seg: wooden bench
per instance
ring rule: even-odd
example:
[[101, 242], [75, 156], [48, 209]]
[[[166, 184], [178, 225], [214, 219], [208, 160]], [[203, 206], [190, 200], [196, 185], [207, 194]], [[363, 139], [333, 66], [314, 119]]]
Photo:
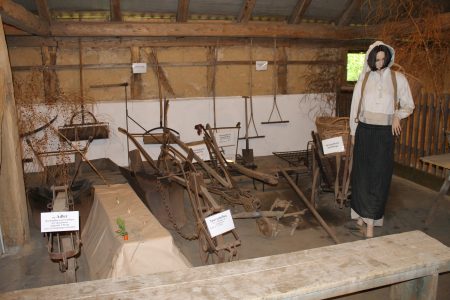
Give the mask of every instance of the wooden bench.
[[138, 299], [260, 299], [324, 299], [392, 284], [390, 293], [392, 299], [435, 299], [439, 273], [450, 271], [450, 248], [420, 231], [413, 231], [398, 234], [279, 255], [258, 258], [165, 273], [128, 277], [121, 279], [108, 279], [65, 285], [59, 285], [0, 294], [0, 299], [71, 299], [75, 298], [92, 299], [117, 298]]
[[439, 203], [447, 194], [450, 187], [450, 153], [445, 153], [447, 154], [443, 154], [423, 157], [420, 159], [425, 163], [427, 163], [439, 167], [443, 168], [445, 173], [445, 179], [436, 198], [434, 200], [428, 215], [425, 222], [427, 225], [431, 224], [434, 219], [434, 216], [437, 210]]

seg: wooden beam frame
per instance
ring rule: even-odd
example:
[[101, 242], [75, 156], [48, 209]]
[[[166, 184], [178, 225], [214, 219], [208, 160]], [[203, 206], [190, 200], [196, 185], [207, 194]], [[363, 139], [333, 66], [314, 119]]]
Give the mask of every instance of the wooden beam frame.
[[344, 26], [349, 25], [350, 21], [356, 10], [360, 9], [361, 5], [363, 0], [352, 0], [343, 12], [338, 21], [337, 22], [337, 26]]
[[[236, 46], [243, 46], [248, 45], [248, 38], [243, 38], [221, 37], [220, 38], [212, 37], [188, 37], [181, 39], [174, 37], [83, 37], [83, 43], [86, 47], [107, 49], [114, 48], [129, 48], [134, 46], [145, 47], [213, 47]], [[7, 36], [7, 42], [9, 47], [29, 47], [56, 46], [60, 49], [64, 48], [69, 49], [78, 47], [78, 39], [74, 37], [50, 37], [28, 36]], [[277, 38], [277, 45], [280, 47], [291, 47], [297, 45], [304, 47], [313, 47], [328, 46], [366, 49], [370, 44], [372, 40], [317, 40]], [[259, 46], [272, 47], [273, 43], [273, 38], [253, 38], [253, 44]]]
[[298, 1], [295, 7], [288, 20], [288, 23], [291, 24], [296, 24], [300, 23], [300, 22], [303, 17], [303, 16], [310, 5], [312, 1], [313, 0], [298, 0]]
[[110, 0], [110, 20], [114, 22], [121, 22], [122, 20], [121, 6], [120, 1], [122, 0]]
[[55, 67], [57, 60], [57, 47], [51, 46], [50, 47], [42, 46], [41, 51], [43, 70], [44, 91], [46, 103], [55, 103], [56, 99], [59, 92], [59, 83], [58, 78]]
[[44, 19], [40, 18], [27, 10], [22, 6], [10, 0], [0, 0], [0, 13], [2, 17], [3, 22], [14, 26], [29, 33], [40, 35], [49, 35], [50, 31], [49, 28], [49, 24]]
[[47, 0], [35, 0], [35, 1], [38, 11], [40, 18], [42, 19], [49, 24], [52, 22], [51, 14], [48, 5]]
[[256, 3], [256, 0], [244, 0], [243, 3], [243, 4], [238, 17], [237, 18], [237, 22], [240, 23], [247, 23], [250, 19], [254, 8]]
[[96, 22], [95, 26], [90, 22], [60, 22], [51, 24], [51, 32], [53, 36], [71, 36], [100, 37], [112, 36], [159, 37], [250, 37], [271, 37], [300, 38], [320, 40], [324, 39], [339, 40], [353, 39], [355, 36], [348, 35], [339, 30], [334, 25], [318, 24], [308, 24], [290, 25], [283, 23], [270, 22], [241, 24], [235, 23], [146, 23], [133, 22], [121, 23]]
[[187, 22], [189, 14], [189, 8], [190, 0], [178, 0], [178, 5], [176, 17], [176, 21], [180, 23], [182, 23]]

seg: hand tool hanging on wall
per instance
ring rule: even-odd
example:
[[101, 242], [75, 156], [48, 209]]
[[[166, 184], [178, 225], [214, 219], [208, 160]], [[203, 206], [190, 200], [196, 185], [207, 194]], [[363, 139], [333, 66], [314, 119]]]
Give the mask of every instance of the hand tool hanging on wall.
[[[249, 167], [257, 167], [254, 163], [253, 149], [249, 149], [249, 140], [257, 138], [264, 138], [265, 136], [258, 134], [254, 120], [253, 115], [253, 102], [251, 97], [247, 96], [242, 96], [245, 100], [245, 136], [238, 139], [241, 140], [245, 140], [247, 146], [242, 151], [243, 165]], [[249, 128], [252, 123], [256, 134], [255, 136], [249, 136]], [[250, 118], [248, 111], [248, 105], [250, 108]], [[249, 106], [248, 104], [249, 101]]]
[[[249, 149], [249, 139], [259, 138], [263, 138], [266, 136], [260, 136], [257, 131], [255, 122], [253, 116], [252, 85], [253, 87], [252, 80], [253, 63], [252, 46], [252, 39], [250, 39], [250, 45], [249, 50], [250, 48], [249, 81], [249, 96], [242, 96], [245, 100], [245, 137], [238, 139], [245, 139], [246, 143], [246, 148], [242, 150], [242, 160], [243, 158], [242, 164], [247, 167], [254, 168], [257, 166], [254, 163], [253, 149]], [[256, 136], [249, 137], [249, 127], [252, 122], [254, 129], [256, 133]], [[248, 105], [247, 103], [249, 99], [250, 105], [250, 119], [248, 113]]]
[[[58, 131], [66, 137], [71, 141], [87, 140], [91, 137], [94, 139], [107, 139], [109, 136], [109, 127], [108, 123], [104, 122], [99, 122], [92, 113], [92, 112], [85, 110], [84, 103], [83, 76], [82, 44], [79, 38], [79, 72], [80, 88], [81, 110], [73, 114], [70, 120], [70, 123], [65, 125], [58, 128]], [[76, 118], [81, 118], [81, 123], [76, 123]]]
[[[107, 88], [120, 87], [124, 87], [124, 92], [126, 107], [126, 128], [128, 131], [128, 118], [129, 118], [128, 114], [127, 97], [128, 93], [127, 92], [128, 82], [123, 82], [125, 83], [109, 84], [91, 85], [90, 88]], [[129, 142], [127, 138], [127, 154], [129, 151]]]
[[[289, 123], [289, 121], [283, 119], [279, 110], [277, 103], [278, 81], [278, 63], [277, 65], [278, 57], [277, 52], [276, 39], [274, 39], [273, 58], [274, 62], [273, 71], [273, 93], [274, 95], [273, 100], [273, 104], [272, 108], [268, 121], [264, 122], [261, 122], [261, 124], [274, 124], [285, 123]], [[275, 108], [280, 120], [278, 121], [271, 121]]]
[[[151, 62], [154, 66], [154, 72], [157, 79], [158, 87], [158, 91], [160, 111], [159, 110], [160, 115], [159, 126], [145, 131], [143, 135], [143, 144], [163, 144], [163, 136], [166, 130], [174, 132], [179, 137], [180, 135], [178, 131], [172, 129], [167, 126], [167, 116], [169, 104], [169, 100], [167, 100], [165, 96], [163, 98], [163, 87], [169, 95], [175, 95], [167, 80], [160, 66], [158, 61], [156, 49], [152, 48], [152, 50], [148, 56]], [[142, 126], [139, 127], [143, 128]]]

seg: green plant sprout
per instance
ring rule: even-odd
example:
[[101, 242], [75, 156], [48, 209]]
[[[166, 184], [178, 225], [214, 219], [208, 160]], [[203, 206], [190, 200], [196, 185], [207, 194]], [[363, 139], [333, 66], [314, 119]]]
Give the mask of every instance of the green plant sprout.
[[124, 236], [128, 234], [126, 230], [125, 223], [125, 221], [121, 218], [120, 217], [116, 219], [116, 223], [117, 223], [119, 229], [115, 232], [119, 234], [119, 235]]

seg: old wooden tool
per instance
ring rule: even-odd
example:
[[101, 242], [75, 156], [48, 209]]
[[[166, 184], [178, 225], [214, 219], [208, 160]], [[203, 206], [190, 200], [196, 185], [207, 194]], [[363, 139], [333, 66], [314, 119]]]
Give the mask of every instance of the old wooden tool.
[[[254, 164], [254, 160], [253, 149], [249, 149], [249, 140], [257, 138], [264, 138], [265, 136], [258, 134], [255, 123], [253, 115], [253, 101], [251, 96], [242, 96], [245, 100], [245, 136], [239, 140], [245, 139], [245, 149], [242, 149], [242, 157], [244, 166], [253, 168], [257, 166]], [[252, 123], [256, 134], [255, 136], [249, 136], [249, 128]], [[248, 105], [250, 109], [250, 117], [248, 111]]]
[[[269, 116], [268, 121], [264, 122], [261, 122], [261, 124], [272, 124], [289, 123], [288, 119], [284, 121], [279, 110], [277, 102], [278, 84], [278, 67], [277, 63], [278, 59], [276, 41], [276, 39], [274, 39], [273, 56], [274, 61], [273, 74], [273, 103], [271, 112]], [[276, 109], [279, 119], [278, 121], [272, 121], [271, 119], [273, 114]]]
[[[50, 257], [52, 261], [58, 261], [60, 271], [64, 273], [65, 279], [65, 283], [72, 283], [77, 281], [76, 272], [77, 266], [76, 257], [80, 251], [81, 241], [79, 235], [79, 231], [71, 231], [67, 232], [52, 232], [48, 233], [48, 242], [47, 246]], [[61, 212], [73, 210], [73, 199], [68, 186], [52, 186], [53, 195], [53, 199], [49, 206], [49, 209], [54, 212]]]
[[334, 241], [336, 244], [340, 243], [340, 242], [337, 237], [330, 228], [320, 215], [315, 208], [305, 196], [301, 190], [298, 187], [285, 170], [281, 169], [280, 171], [283, 176], [285, 177], [289, 184], [292, 188], [302, 200], [320, 224], [330, 236]]
[[71, 118], [69, 123], [59, 127], [58, 131], [71, 141], [87, 140], [90, 136], [94, 139], [107, 139], [109, 136], [109, 127], [108, 123], [104, 122], [99, 122], [93, 114], [85, 109], [84, 104], [83, 77], [83, 70], [82, 49], [81, 40], [79, 40], [79, 60], [80, 68], [79, 72], [80, 78], [80, 86], [81, 106], [81, 110], [73, 114]]
[[[232, 186], [228, 179], [224, 179], [195, 154], [191, 149], [169, 130], [163, 130], [161, 150], [158, 160], [153, 160], [132, 134], [119, 127], [119, 132], [124, 133], [134, 144], [150, 165], [154, 172], [153, 176], [156, 183], [156, 189], [159, 194], [156, 198], [162, 201], [154, 207], [159, 206], [157, 213], [166, 213], [167, 216], [156, 215], [158, 219], [164, 219], [184, 238], [190, 240], [199, 239], [200, 253], [203, 263], [213, 263], [229, 261], [237, 259], [237, 247], [241, 244], [235, 229], [220, 235], [212, 237], [207, 229], [205, 218], [213, 214], [225, 210], [216, 201], [210, 188], [210, 183], [206, 183], [202, 174], [193, 163], [194, 158], [210, 177], [208, 181], [213, 181], [224, 189]], [[175, 184], [184, 188], [189, 198], [189, 202], [193, 212], [195, 228], [193, 234], [187, 234], [183, 228], [186, 219], [178, 206], [183, 205], [183, 193], [172, 193]], [[181, 149], [173, 148], [172, 143], [177, 144]], [[145, 189], [151, 189], [147, 185]], [[138, 171], [136, 176], [140, 176]], [[146, 184], [151, 182], [146, 180]]]

